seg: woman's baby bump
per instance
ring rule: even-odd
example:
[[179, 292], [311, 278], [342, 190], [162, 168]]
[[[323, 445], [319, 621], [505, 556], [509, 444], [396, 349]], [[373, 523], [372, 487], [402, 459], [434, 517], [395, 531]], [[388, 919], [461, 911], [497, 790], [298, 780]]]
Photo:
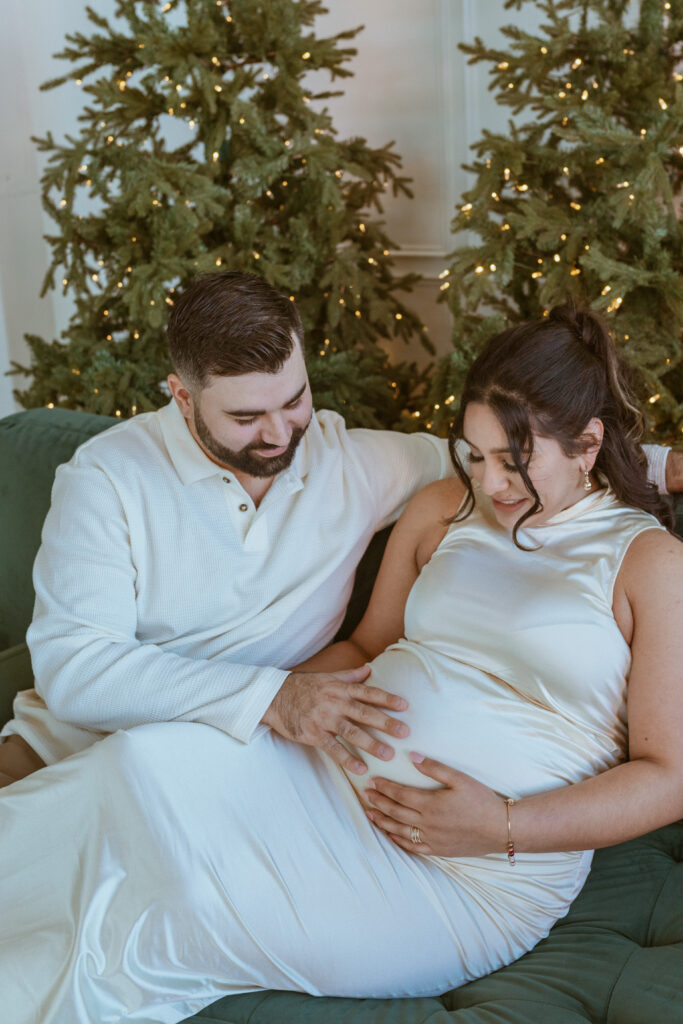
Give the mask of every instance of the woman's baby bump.
[[368, 766], [368, 772], [361, 776], [348, 773], [348, 778], [359, 792], [363, 791], [370, 777], [383, 777], [405, 785], [438, 788], [438, 784], [418, 772], [409, 756], [411, 751], [416, 751], [470, 774], [500, 793], [522, 795], [564, 784], [577, 778], [576, 754], [582, 753], [581, 761], [585, 764], [585, 749], [579, 750], [584, 737], [571, 735], [574, 730], [555, 713], [524, 700], [502, 681], [486, 673], [441, 654], [422, 644], [401, 640], [371, 661], [372, 672], [366, 683], [404, 697], [410, 705], [405, 712], [391, 712], [393, 718], [406, 722], [411, 732], [406, 738], [396, 738], [371, 730], [377, 739], [394, 747], [394, 757], [388, 762], [350, 747]]

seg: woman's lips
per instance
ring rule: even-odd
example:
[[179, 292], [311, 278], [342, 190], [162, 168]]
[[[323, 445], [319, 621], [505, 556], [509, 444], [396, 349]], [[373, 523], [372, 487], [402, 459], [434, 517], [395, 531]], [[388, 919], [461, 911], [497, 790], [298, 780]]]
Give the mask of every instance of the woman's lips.
[[495, 499], [491, 499], [495, 509], [506, 512], [514, 511], [520, 508], [526, 502], [526, 498], [522, 498], [508, 501]]

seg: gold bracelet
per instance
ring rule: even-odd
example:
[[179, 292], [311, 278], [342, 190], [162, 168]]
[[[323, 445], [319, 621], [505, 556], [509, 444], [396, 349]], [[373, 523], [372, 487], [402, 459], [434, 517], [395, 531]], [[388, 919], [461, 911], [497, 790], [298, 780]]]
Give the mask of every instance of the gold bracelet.
[[512, 798], [503, 798], [506, 806], [507, 828], [507, 839], [506, 850], [508, 862], [510, 866], [515, 866], [515, 847], [511, 832], [511, 821], [510, 810], [511, 806], [515, 804], [516, 800]]

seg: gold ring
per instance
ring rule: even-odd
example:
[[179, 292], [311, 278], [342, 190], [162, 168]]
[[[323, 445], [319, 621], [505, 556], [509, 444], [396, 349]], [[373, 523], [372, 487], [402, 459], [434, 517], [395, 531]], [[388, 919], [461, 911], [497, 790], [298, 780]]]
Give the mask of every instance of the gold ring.
[[410, 836], [411, 842], [416, 845], [420, 845], [422, 841], [419, 827], [415, 826], [411, 826]]

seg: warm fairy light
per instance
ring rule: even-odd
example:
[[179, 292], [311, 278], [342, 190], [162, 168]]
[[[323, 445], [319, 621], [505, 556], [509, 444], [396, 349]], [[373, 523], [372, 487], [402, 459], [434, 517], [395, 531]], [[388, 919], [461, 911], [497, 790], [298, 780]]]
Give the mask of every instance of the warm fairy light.
[[62, 199], [60, 202], [60, 207], [64, 207], [68, 204], [67, 203], [66, 199]]
[[285, 146], [288, 148], [292, 146], [292, 140], [288, 139], [289, 140], [285, 140]]
[[659, 105], [662, 110], [664, 110], [668, 109], [668, 104], [664, 99], [660, 97], [658, 100]]
[[529, 188], [528, 184], [522, 184], [516, 186], [518, 191], [523, 192], [527, 191]]
[[544, 264], [543, 263], [543, 259], [541, 258], [537, 258], [537, 263], [540, 265]]
[[571, 208], [577, 211], [581, 210], [581, 204], [580, 204], [576, 202], [572, 202], [569, 204]]
[[242, 125], [245, 123], [245, 119], [244, 117], [240, 117], [238, 120], [238, 122], [241, 126]]
[[553, 259], [554, 262], [559, 263], [561, 260], [561, 258], [559, 254], [554, 254]]
[[584, 89], [581, 94], [581, 101], [586, 101], [589, 97], [589, 91]]
[[445, 404], [452, 404], [453, 401], [455, 401], [455, 395], [450, 395], [445, 399]]
[[607, 312], [613, 312], [619, 309], [623, 301], [623, 298], [617, 295], [607, 307]]
[[367, 261], [370, 265], [377, 266], [377, 262], [373, 257], [369, 257]]
[[118, 85], [120, 91], [125, 91], [126, 87], [126, 83], [125, 80], [119, 80]]
[[214, 85], [214, 91], [218, 93], [222, 92], [222, 86], [220, 85]]
[[366, 229], [366, 227], [364, 223], [359, 223], [358, 228], [361, 233], [365, 233]]
[[115, 411], [115, 416], [117, 417], [121, 417], [121, 411], [122, 410], [118, 409], [116, 410]]
[[565, 241], [567, 240], [567, 236], [566, 233], [562, 233], [560, 237], [561, 241]]
[[111, 143], [114, 139], [114, 136], [110, 135], [107, 138], [107, 143]]
[[606, 284], [603, 288], [600, 295], [604, 296], [610, 292], [612, 290], [610, 285]]
[[497, 268], [495, 263], [491, 263], [489, 268], [491, 272], [495, 272]]
[[63, 286], [69, 285], [68, 284], [68, 280], [67, 278], [63, 278], [62, 281]]
[[499, 197], [497, 193], [495, 191], [491, 193], [491, 199], [492, 197], [495, 201], [499, 201]]
[[566, 98], [566, 93], [564, 90], [560, 90], [558, 93], [558, 97], [561, 98]]
[[94, 274], [91, 274], [91, 278], [94, 282], [98, 282], [99, 279], [97, 274], [96, 273], [92, 273]]
[[137, 407], [134, 403], [131, 408], [132, 415], [136, 415], [137, 411]]
[[605, 158], [603, 157], [599, 157], [595, 162], [596, 165], [601, 165], [605, 163]]
[[106, 308], [104, 311], [103, 309], [103, 315], [104, 317], [108, 317], [109, 316], [109, 312]]
[[50, 409], [54, 409], [54, 403], [51, 402], [47, 404], [47, 408]]
[[506, 70], [509, 68], [509, 64], [507, 61], [503, 61], [497, 64], [499, 70]]
[[222, 260], [223, 259], [219, 258], [215, 260], [215, 265], [217, 266], [221, 266], [222, 262]]
[[581, 270], [582, 269], [574, 267], [570, 272], [570, 276], [577, 276], [581, 274]]
[[501, 230], [503, 231], [510, 230], [510, 224], [508, 223], [503, 223], [501, 226]]
[[358, 318], [361, 318], [362, 315], [360, 311], [358, 310], [356, 310], [354, 315]]
[[589, 244], [585, 244], [584, 246], [584, 250], [587, 251], [591, 250], [590, 249], [590, 245]]
[[168, 109], [168, 113], [170, 116], [174, 116], [174, 109], [175, 108], [171, 107]]
[[644, 129], [644, 128], [640, 130], [640, 135], [643, 136], [647, 135], [647, 129]]
[[513, 90], [515, 86], [514, 83], [510, 82], [507, 87], [509, 91], [510, 90]]
[[220, 61], [218, 57], [216, 56], [212, 56], [211, 60], [212, 62], [215, 66], [219, 66], [220, 65]]
[[630, 182], [628, 181], [623, 181], [619, 183], [615, 186], [619, 189], [622, 189], [630, 187]]
[[252, 253], [254, 260], [256, 260], [260, 259], [260, 253], [256, 252], [258, 251], [253, 251]]
[[504, 167], [504, 180], [509, 182], [510, 178], [510, 173], [511, 175], [510, 169], [506, 167], [505, 169]]
[[311, 58], [311, 54], [309, 51], [305, 51], [302, 55], [302, 59], [304, 60], [308, 60]]
[[467, 213], [472, 210], [473, 206], [473, 204], [471, 203], [467, 203], [461, 207], [461, 212], [466, 213]]
[[540, 49], [541, 54], [547, 55], [548, 53], [548, 48], [544, 46], [543, 45]]
[[574, 70], [575, 70], [583, 64], [581, 57], [577, 57], [574, 61], [571, 66], [573, 71]]
[[562, 169], [565, 176], [569, 176], [570, 170], [568, 166], [564, 166]]
[[450, 287], [450, 282], [446, 281], [440, 285], [440, 290], [443, 291], [448, 290]]
[[396, 313], [395, 315], [395, 319], [398, 321], [402, 320], [403, 319], [403, 315], [400, 313]]
[[219, 158], [219, 153], [218, 151], [214, 151], [212, 155], [213, 162], [217, 162]]
[[650, 404], [654, 404], [655, 403], [660, 399], [661, 395], [660, 393], [657, 393], [653, 395], [648, 400]]
[[180, 84], [176, 84], [175, 88], [176, 92], [180, 93], [182, 90], [182, 85]]
[[154, 306], [156, 305], [155, 300], [150, 300], [149, 304], [150, 306]]
[[481, 265], [479, 265], [475, 267], [475, 273], [479, 274], [484, 272], [484, 267]]
[[542, 272], [540, 271], [535, 271], [531, 273], [531, 278], [534, 279], [540, 278], [542, 276]]

